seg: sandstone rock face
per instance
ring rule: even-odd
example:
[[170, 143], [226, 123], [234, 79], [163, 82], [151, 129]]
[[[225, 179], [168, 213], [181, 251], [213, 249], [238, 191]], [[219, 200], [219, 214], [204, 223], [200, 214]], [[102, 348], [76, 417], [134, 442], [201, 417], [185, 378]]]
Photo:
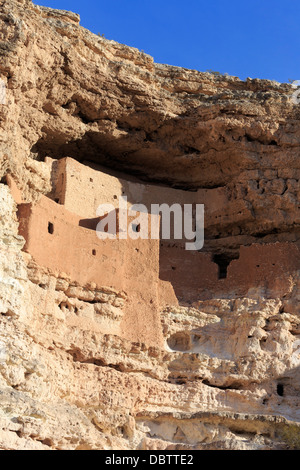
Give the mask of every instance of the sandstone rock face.
[[[29, 0], [6, 0], [0, 8], [0, 78], [6, 86], [6, 103], [0, 106], [0, 448], [7, 450], [169, 449], [299, 449], [300, 337], [299, 295], [300, 285], [298, 250], [299, 233], [299, 108], [291, 98], [294, 90], [288, 85], [269, 81], [223, 77], [154, 63], [152, 58], [137, 50], [94, 35], [80, 26], [78, 14], [36, 6]], [[164, 202], [201, 202], [207, 205], [203, 255], [217, 262], [228, 263], [228, 283], [235, 266], [239, 266], [240, 278], [245, 277], [240, 263], [257, 245], [262, 254], [272, 244], [292, 245], [289, 256], [280, 247], [278, 258], [282, 269], [270, 289], [251, 272], [251, 286], [241, 293], [233, 288], [212, 290], [210, 295], [189, 296], [192, 285], [183, 277], [162, 276], [154, 282], [153, 323], [145, 325], [144, 331], [132, 321], [150, 300], [148, 294], [136, 296], [128, 289], [128, 284], [113, 287], [102, 281], [85, 282], [85, 277], [38, 262], [21, 233], [20, 206], [31, 204], [35, 211], [46, 197], [52, 205], [62, 189], [58, 186], [59, 160], [67, 156], [78, 173], [79, 190], [60, 203], [76, 217], [96, 217], [89, 196], [95, 193], [85, 186], [83, 174], [93, 179], [87, 166], [97, 172], [105, 168], [110, 177], [97, 194], [113, 203], [116, 192], [132, 188], [130, 195], [147, 194], [147, 202], [160, 195]], [[164, 243], [160, 251], [182, 248], [174, 242], [171, 248]], [[81, 194], [82, 206], [74, 204]]]

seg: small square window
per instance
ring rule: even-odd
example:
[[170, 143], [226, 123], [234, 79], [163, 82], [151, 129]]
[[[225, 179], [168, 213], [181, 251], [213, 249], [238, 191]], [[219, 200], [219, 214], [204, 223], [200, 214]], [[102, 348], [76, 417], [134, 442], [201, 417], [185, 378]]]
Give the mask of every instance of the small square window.
[[48, 225], [48, 232], [49, 234], [53, 234], [54, 232], [54, 227], [53, 223], [49, 222]]

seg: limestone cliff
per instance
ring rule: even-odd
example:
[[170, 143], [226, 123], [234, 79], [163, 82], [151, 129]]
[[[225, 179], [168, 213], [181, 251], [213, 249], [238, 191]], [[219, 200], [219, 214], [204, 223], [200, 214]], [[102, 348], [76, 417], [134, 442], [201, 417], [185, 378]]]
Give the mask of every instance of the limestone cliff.
[[[97, 36], [81, 27], [77, 14], [36, 6], [29, 0], [6, 0], [0, 5], [0, 78], [6, 86], [6, 101], [0, 108], [0, 449], [300, 449], [299, 411], [300, 371], [299, 261], [297, 253], [299, 238], [299, 151], [300, 121], [299, 106], [291, 99], [294, 89], [288, 84], [216, 75], [156, 64], [151, 57], [137, 50]], [[176, 198], [207, 203], [204, 256], [208, 256], [223, 269], [230, 263], [237, 263], [242, 250], [257, 245], [262, 250], [271, 244], [290, 244], [293, 248], [283, 271], [274, 270], [275, 284], [271, 290], [260, 280], [241, 295], [233, 288], [191, 298], [186, 279], [160, 276], [159, 281], [170, 282], [179, 294], [162, 303], [158, 294], [154, 301], [140, 290], [138, 300], [126, 286], [82, 281], [82, 277], [38, 263], [26, 245], [20, 229], [20, 205], [32, 204], [36, 208], [46, 197], [57, 203], [57, 161], [65, 157], [99, 171], [115, 172], [114, 191], [104, 185], [100, 195], [113, 199], [117, 191], [132, 184], [147, 185], [148, 194], [160, 193], [168, 202]], [[154, 323], [136, 330], [130, 314], [144, 310], [143, 302], [152, 302]], [[64, 206], [82, 218], [94, 216], [89, 200], [75, 212], [76, 191]], [[88, 196], [84, 181], [80, 177], [79, 194]], [[148, 268], [145, 263], [139, 272], [140, 277]]]

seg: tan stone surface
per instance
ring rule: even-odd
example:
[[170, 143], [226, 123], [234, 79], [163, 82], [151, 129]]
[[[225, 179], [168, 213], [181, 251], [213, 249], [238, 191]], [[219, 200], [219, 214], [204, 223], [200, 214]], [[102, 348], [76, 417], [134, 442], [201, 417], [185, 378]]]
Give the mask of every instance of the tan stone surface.
[[[211, 74], [155, 64], [151, 58], [137, 50], [96, 36], [80, 27], [78, 15], [37, 6], [28, 0], [8, 0], [0, 8], [0, 76], [7, 84], [7, 104], [0, 107], [0, 449], [66, 450], [79, 449], [300, 449], [299, 416], [300, 365], [299, 272], [297, 266], [297, 242], [299, 238], [299, 112], [290, 99], [293, 89], [288, 85], [261, 80], [242, 81], [233, 77], [217, 77]], [[241, 296], [235, 289], [183, 302], [176, 297], [176, 285], [162, 279], [156, 281], [157, 291], [164, 299], [154, 319], [160, 322], [161, 342], [147, 339], [159, 331], [158, 323], [136, 324], [136, 316], [128, 317], [127, 302], [142, 312], [150, 298], [136, 287], [133, 293], [103, 277], [97, 283], [50, 266], [48, 254], [45, 265], [27, 251], [17, 217], [17, 202], [32, 203], [35, 211], [43, 205], [41, 194], [56, 198], [58, 169], [48, 160], [63, 157], [106, 166], [108, 177], [96, 173], [105, 183], [98, 195], [110, 201], [123, 184], [137, 197], [147, 182], [147, 197], [179, 198], [208, 204], [205, 257], [221, 255], [234, 260], [228, 268], [228, 277], [215, 282], [229, 282], [234, 268], [252, 284]], [[256, 273], [256, 253], [260, 252], [264, 270], [261, 279]], [[183, 277], [181, 287], [186, 300], [193, 286]], [[83, 196], [84, 210], [94, 211], [95, 205]], [[275, 289], [267, 290], [263, 280], [274, 277]], [[278, 279], [267, 267], [279, 262]], [[81, 194], [86, 197], [90, 194], [79, 175]], [[88, 184], [97, 182], [87, 169], [81, 174], [88, 177]], [[73, 210], [73, 217], [96, 217]], [[277, 250], [268, 251], [270, 244], [278, 243]], [[149, 265], [140, 267], [149, 274]], [[123, 175], [109, 175], [117, 170]], [[74, 193], [74, 207], [79, 195]], [[45, 256], [41, 246], [38, 256]], [[68, 260], [68, 250], [61, 254]]]
[[[264, 299], [261, 291], [253, 289], [251, 296], [235, 299], [214, 299], [198, 302], [192, 307], [168, 307], [161, 312], [162, 328], [166, 347], [161, 348], [121, 339], [117, 332], [125, 302], [124, 295], [113, 290], [82, 286], [69, 280], [67, 276], [57, 277], [33, 263], [27, 254], [21, 254], [23, 242], [17, 234], [17, 222], [14, 214], [15, 206], [6, 186], [1, 185], [3, 220], [1, 231], [2, 248], [1, 271], [5, 276], [1, 283], [1, 385], [1, 446], [5, 449], [93, 448], [98, 449], [187, 449], [222, 448], [245, 449], [284, 448], [297, 444], [298, 399], [299, 375], [299, 319], [296, 312], [299, 280], [295, 279], [290, 291], [284, 299]], [[278, 383], [284, 387], [283, 397], [277, 394]]]

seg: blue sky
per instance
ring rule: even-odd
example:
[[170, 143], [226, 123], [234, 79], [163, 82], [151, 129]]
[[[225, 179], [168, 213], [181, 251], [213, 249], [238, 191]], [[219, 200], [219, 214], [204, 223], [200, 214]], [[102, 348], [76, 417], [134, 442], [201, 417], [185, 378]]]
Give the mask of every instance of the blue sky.
[[155, 62], [169, 64], [202, 71], [211, 70], [240, 77], [262, 78], [286, 82], [290, 79], [295, 80], [300, 79], [300, 2], [296, 0], [185, 0], [84, 0], [35, 0], [34, 3], [54, 8], [74, 11], [81, 15], [81, 25], [96, 33], [104, 34], [106, 38], [140, 49], [154, 57]]

